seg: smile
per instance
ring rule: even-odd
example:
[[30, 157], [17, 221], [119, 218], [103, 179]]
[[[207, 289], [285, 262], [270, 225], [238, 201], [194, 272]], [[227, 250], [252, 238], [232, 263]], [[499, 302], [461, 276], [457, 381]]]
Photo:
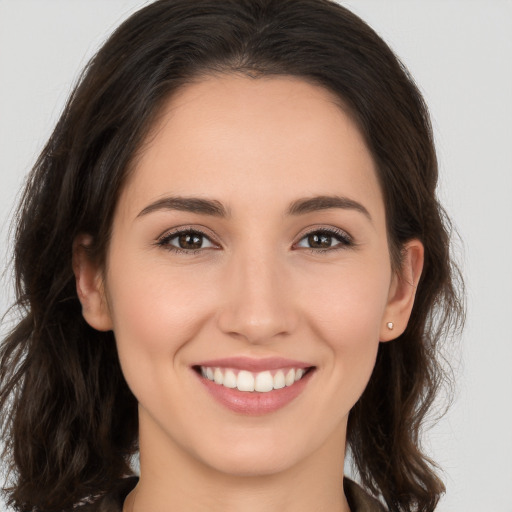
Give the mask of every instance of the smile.
[[270, 358], [258, 360], [243, 358], [234, 358], [218, 359], [214, 361], [203, 362], [192, 367], [200, 383], [210, 397], [221, 406], [239, 414], [253, 416], [262, 415], [278, 411], [296, 399], [303, 393], [315, 374], [316, 366], [311, 366], [306, 363], [280, 358]]
[[221, 386], [245, 392], [257, 392], [264, 393], [290, 386], [301, 379], [305, 374], [307, 369], [301, 368], [297, 368], [270, 370], [254, 373], [246, 370], [240, 370], [233, 368], [225, 368], [200, 366], [201, 375]]

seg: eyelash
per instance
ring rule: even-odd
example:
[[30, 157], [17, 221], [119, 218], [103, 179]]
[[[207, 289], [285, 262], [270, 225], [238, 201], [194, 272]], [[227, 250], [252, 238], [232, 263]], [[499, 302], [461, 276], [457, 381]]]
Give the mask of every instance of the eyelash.
[[[320, 248], [306, 247], [302, 248], [313, 254], [323, 254], [351, 247], [355, 245], [351, 237], [344, 231], [334, 228], [317, 228], [303, 234], [297, 243], [294, 244], [294, 247], [303, 240], [308, 237], [315, 235], [323, 235], [329, 238], [335, 239], [338, 243], [333, 246], [325, 248]], [[199, 253], [209, 248], [185, 249], [171, 245], [171, 241], [183, 235], [197, 236], [203, 239], [207, 239], [214, 248], [219, 248], [218, 244], [212, 241], [211, 237], [199, 229], [185, 228], [166, 233], [157, 240], [156, 245], [174, 253], [192, 255]]]
[[[323, 254], [335, 251], [346, 249], [355, 245], [351, 236], [344, 231], [336, 228], [331, 227], [329, 228], [317, 228], [303, 234], [297, 243], [299, 243], [306, 238], [315, 235], [323, 235], [329, 238], [333, 238], [339, 243], [333, 246], [325, 248], [319, 248], [305, 247], [304, 249], [313, 254]], [[295, 247], [297, 244], [294, 244]]]
[[184, 235], [198, 236], [209, 241], [214, 246], [219, 246], [210, 239], [212, 238], [198, 228], [185, 228], [183, 229], [178, 229], [166, 233], [157, 240], [157, 245], [171, 252], [182, 254], [193, 255], [205, 250], [207, 248], [185, 249], [170, 244], [172, 240]]

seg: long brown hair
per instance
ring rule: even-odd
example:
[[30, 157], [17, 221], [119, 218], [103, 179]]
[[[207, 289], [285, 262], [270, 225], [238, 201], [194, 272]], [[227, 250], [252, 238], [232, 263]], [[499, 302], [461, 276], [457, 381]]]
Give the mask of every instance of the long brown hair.
[[437, 166], [429, 117], [424, 101], [408, 72], [386, 44], [361, 19], [331, 0], [159, 0], [140, 10], [121, 25], [89, 63], [30, 176], [16, 218], [14, 261], [19, 321], [3, 343], [0, 354], [0, 406], [5, 445], [4, 459], [10, 463], [13, 485], [6, 490], [8, 501], [16, 510], [66, 510], [85, 496], [106, 493], [118, 479], [131, 473], [129, 459], [137, 450], [137, 404], [121, 373], [113, 334], [94, 331], [82, 318], [71, 263], [71, 243], [80, 232], [93, 236], [92, 256], [104, 263], [116, 201], [136, 154], [165, 101], [189, 81], [214, 73], [238, 72], [253, 77], [291, 74], [335, 92], [357, 123], [375, 160], [384, 196], [392, 261], [399, 270], [401, 246], [414, 237], [425, 245], [425, 263], [410, 322], [398, 340], [380, 346], [376, 366], [368, 386], [349, 416], [348, 442], [363, 485], [395, 511], [433, 511], [444, 488], [420, 446], [420, 427], [445, 377], [438, 360], [438, 343], [463, 318], [449, 251], [450, 225], [436, 198]]

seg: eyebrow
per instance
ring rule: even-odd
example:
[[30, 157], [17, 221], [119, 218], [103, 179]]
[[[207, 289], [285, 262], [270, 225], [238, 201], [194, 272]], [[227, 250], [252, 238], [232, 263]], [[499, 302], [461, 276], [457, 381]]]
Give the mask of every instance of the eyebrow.
[[[209, 199], [190, 197], [180, 197], [179, 196], [162, 198], [145, 207], [137, 216], [137, 218], [141, 217], [156, 211], [167, 210], [175, 210], [218, 217], [224, 218], [228, 216], [229, 212], [220, 201]], [[333, 196], [326, 196], [322, 195], [309, 198], [303, 198], [293, 201], [290, 205], [287, 211], [288, 215], [296, 216], [328, 209], [337, 209], [354, 210], [363, 214], [371, 221], [371, 216], [367, 209], [360, 203], [349, 198], [335, 195]]]
[[228, 212], [220, 201], [207, 199], [190, 197], [165, 197], [152, 203], [143, 209], [136, 217], [141, 217], [150, 213], [161, 210], [175, 210], [188, 212], [219, 217], [228, 217]]
[[287, 213], [290, 215], [301, 215], [321, 210], [332, 209], [343, 209], [354, 210], [363, 214], [372, 222], [372, 218], [368, 210], [360, 203], [349, 198], [335, 195], [333, 196], [317, 196], [310, 198], [299, 199], [291, 203]]

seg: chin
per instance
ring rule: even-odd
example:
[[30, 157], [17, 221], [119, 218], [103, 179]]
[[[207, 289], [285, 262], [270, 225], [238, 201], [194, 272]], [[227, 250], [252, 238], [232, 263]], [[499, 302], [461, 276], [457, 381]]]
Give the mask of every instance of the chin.
[[[243, 477], [269, 476], [283, 472], [299, 464], [301, 460], [306, 459], [309, 454], [307, 450], [308, 444], [289, 435], [283, 436], [276, 430], [268, 432], [271, 436], [267, 437], [260, 432], [256, 440], [250, 431], [233, 436], [226, 443], [213, 441], [201, 449], [199, 458], [208, 466], [221, 473]], [[311, 452], [318, 448], [309, 443]]]
[[276, 454], [260, 447], [256, 450], [247, 450], [243, 455], [239, 453], [231, 453], [227, 456], [218, 454], [212, 457], [212, 463], [208, 465], [213, 469], [220, 473], [233, 476], [242, 477], [262, 477], [274, 475], [281, 473], [295, 466], [298, 462], [298, 457], [286, 456], [286, 454]]

